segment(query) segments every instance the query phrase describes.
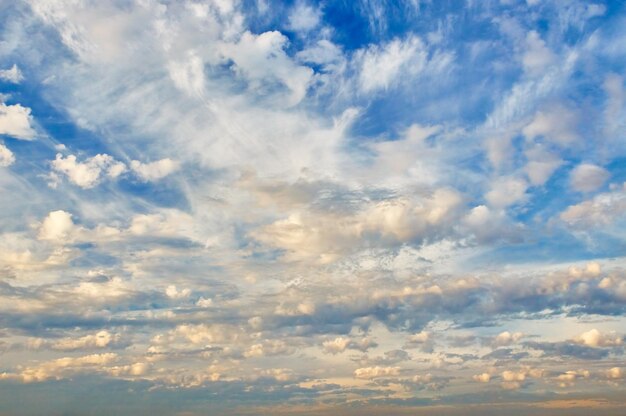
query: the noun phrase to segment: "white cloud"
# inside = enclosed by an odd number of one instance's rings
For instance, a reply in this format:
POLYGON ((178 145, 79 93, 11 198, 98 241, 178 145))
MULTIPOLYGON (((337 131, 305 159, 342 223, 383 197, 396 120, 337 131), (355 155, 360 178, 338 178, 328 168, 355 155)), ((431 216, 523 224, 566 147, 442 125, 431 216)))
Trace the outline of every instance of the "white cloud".
POLYGON ((66 357, 44 362, 35 366, 27 367, 23 369, 18 373, 0 373, 0 379, 16 379, 25 383, 40 382, 51 379, 55 379, 59 380, 70 376, 74 374, 88 372, 97 372, 102 370, 104 366, 110 364, 118 359, 118 355, 113 353, 104 353, 102 354, 95 354, 79 357, 66 357))
POLYGON ((545 184, 557 168, 558 169, 564 162, 557 156, 544 149, 541 145, 538 144, 525 151, 528 162, 524 168, 524 170, 531 184, 535 186, 540 186, 545 184))
POLYGON ((365 367, 354 370, 354 377, 362 379, 371 379, 383 377, 394 377, 400 375, 400 367, 386 367, 377 366, 373 367, 365 367))
POLYGON ((291 11, 288 18, 288 26, 291 30, 298 31, 309 31, 317 27, 319 24, 321 16, 321 11, 301 1, 298 1, 291 11))
POLYGON ((617 379, 621 379, 625 377, 626 373, 622 368, 618 367, 614 367, 606 371, 606 374, 607 378, 615 380, 617 379))
POLYGON ((619 346, 623 344, 623 337, 614 333, 602 333, 598 330, 594 328, 575 337, 574 336, 574 341, 578 343, 592 347, 602 347, 619 346))
POLYGON ((528 187, 528 183, 524 179, 511 176, 498 178, 492 182, 490 190, 486 193, 485 198, 490 205, 497 208, 504 208, 523 201, 526 199, 526 191, 528 187))
POLYGON ((151 163, 145 163, 135 160, 131 161, 130 167, 137 176, 144 181, 149 182, 157 181, 165 177, 178 170, 180 166, 178 162, 169 158, 165 158, 151 163))
POLYGON ((125 165, 121 162, 119 162, 109 155, 105 154, 98 154, 95 156, 87 159, 83 162, 78 162, 75 155, 70 155, 64 158, 62 154, 58 153, 54 161, 50 162, 54 172, 63 174, 74 184, 84 189, 94 188, 100 182, 103 174, 112 179, 116 178, 123 173, 126 169, 125 165))
POLYGON ((57 350, 70 351, 91 348, 104 348, 109 346, 119 340, 119 334, 113 334, 105 330, 103 330, 96 333, 77 338, 64 338, 53 342, 50 348, 57 350))
POLYGON ((381 46, 373 45, 364 50, 360 51, 358 57, 361 61, 361 70, 359 80, 361 89, 365 92, 369 92, 381 89, 386 89, 396 81, 405 65, 409 73, 418 73, 424 68, 427 62, 427 52, 421 39, 414 37, 410 37, 405 40, 395 39, 388 43, 381 46))
POLYGON ((1 80, 17 84, 24 80, 24 76, 15 63, 10 69, 0 70, 0 80, 1 80))
POLYGON ((364 338, 356 340, 346 337, 338 337, 332 340, 327 340, 322 343, 322 348, 325 353, 333 354, 333 355, 341 353, 349 349, 357 350, 362 351, 367 351, 371 347, 377 346, 375 342, 368 338, 364 338))
POLYGON ((72 219, 72 214, 62 210, 58 210, 49 213, 47 217, 43 221, 39 229, 38 237, 40 240, 44 240, 63 243, 71 240, 76 229, 75 225, 72 219))
POLYGON ((31 140, 35 138, 36 133, 32 126, 32 118, 30 108, 24 107, 19 104, 9 105, 0 102, 0 134, 7 135, 17 139, 26 140, 31 140))
POLYGON ((496 336, 493 340, 492 344, 497 347, 502 346, 507 346, 518 342, 524 335, 524 334, 520 332, 516 332, 512 333, 508 331, 504 331, 496 336))
MULTIPOLYGON (((189 288, 185 288, 179 291, 175 285, 170 285, 166 288, 165 292, 168 297, 174 299, 183 299, 189 297, 191 293, 191 291, 189 288)), ((202 305, 197 305, 200 306, 202 305)))
POLYGON ((262 92, 262 88, 272 81, 282 83, 289 91, 285 98, 286 107, 296 106, 305 96, 313 75, 313 70, 305 66, 296 65, 284 50, 288 42, 288 38, 276 30, 256 35, 246 31, 236 44, 225 43, 220 46, 220 53, 224 58, 232 60, 234 64, 233 68, 239 75, 248 80, 253 91, 262 92))
POLYGON ((574 226, 592 227, 597 226, 604 226, 610 224, 626 212, 626 182, 622 186, 610 192, 602 193, 595 196, 591 199, 569 207, 560 214, 560 218, 567 223, 574 226))
POLYGON ((13 153, 13 152, 2 143, 0 143, 0 167, 7 167, 11 165, 15 162, 15 157, 13 153))
POLYGON ((481 373, 483 374, 478 374, 473 376, 473 380, 478 382, 485 383, 489 383, 489 382, 491 379, 491 375, 488 373, 481 373))
POLYGON ((571 172, 570 183, 573 189, 580 192, 591 192, 600 188, 607 181, 611 174, 604 168, 591 164, 584 163, 579 165, 571 172))
POLYGON ((526 41, 526 50, 523 56, 522 61, 524 67, 526 71, 532 74, 539 74, 546 68, 555 62, 556 58, 552 51, 548 48, 537 32, 532 31, 527 34, 526 41))
POLYGON ((572 111, 560 105, 553 105, 548 110, 537 112, 531 122, 523 128, 523 134, 530 140, 542 135, 545 139, 562 146, 567 146, 577 141, 579 137, 575 129, 578 123, 577 115, 572 111))

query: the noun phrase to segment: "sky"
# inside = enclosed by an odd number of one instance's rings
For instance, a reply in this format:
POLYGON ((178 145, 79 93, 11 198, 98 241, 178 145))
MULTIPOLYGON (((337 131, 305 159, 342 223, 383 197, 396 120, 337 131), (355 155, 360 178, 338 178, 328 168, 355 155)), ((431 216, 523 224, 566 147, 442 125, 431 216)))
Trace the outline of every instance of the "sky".
POLYGON ((622 415, 626 413, 626 3, 616 0, 283 0, 0 0, 0 416, 27 415, 466 415, 622 415))

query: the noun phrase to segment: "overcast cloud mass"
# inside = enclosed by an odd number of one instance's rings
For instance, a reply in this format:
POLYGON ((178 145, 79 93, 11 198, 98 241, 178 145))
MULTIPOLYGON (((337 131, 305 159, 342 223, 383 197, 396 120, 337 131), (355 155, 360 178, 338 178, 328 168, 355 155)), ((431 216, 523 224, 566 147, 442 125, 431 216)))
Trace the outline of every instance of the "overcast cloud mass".
POLYGON ((312 415, 626 415, 626 6, 619 0, 357 0, 297 1, 251 0, 0 0, 0 415, 312 415))

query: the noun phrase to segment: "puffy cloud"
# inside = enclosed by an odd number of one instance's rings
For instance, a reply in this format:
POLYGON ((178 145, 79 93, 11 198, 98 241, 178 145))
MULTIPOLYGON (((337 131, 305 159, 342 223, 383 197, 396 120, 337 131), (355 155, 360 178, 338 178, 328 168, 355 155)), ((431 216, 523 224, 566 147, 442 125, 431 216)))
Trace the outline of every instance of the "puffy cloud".
POLYGON ((62 210, 51 211, 43 221, 39 229, 38 239, 59 243, 63 243, 71 241, 73 238, 76 227, 72 219, 72 214, 62 210))
POLYGON ((524 179, 516 177, 501 177, 492 182, 490 190, 486 193, 485 198, 491 206, 498 208, 505 208, 511 205, 524 201, 526 198, 526 191, 528 187, 528 183, 524 179))
POLYGON ((569 225, 573 226, 586 228, 591 227, 599 227, 609 225, 619 218, 623 216, 626 211, 626 182, 620 187, 615 187, 614 191, 599 194, 590 199, 574 205, 570 206, 559 215, 560 219, 569 225))
POLYGON ((11 165, 15 162, 15 157, 13 153, 13 152, 2 143, 0 143, 0 167, 7 167, 11 165))
POLYGON ((354 377, 362 379, 372 379, 384 377, 394 377, 400 375, 400 367, 387 367, 376 366, 372 367, 367 367, 359 368, 354 371, 354 377))
POLYGON ((183 299, 189 297, 192 291, 188 288, 183 289, 179 291, 175 285, 170 285, 166 288, 165 293, 169 298, 176 299, 183 299))
POLYGON ((321 11, 299 0, 292 9, 289 15, 288 22, 288 26, 291 30, 298 31, 309 31, 315 28, 319 25, 321 16, 321 11))
POLYGON ((559 168, 564 163, 559 157, 554 154, 549 152, 539 145, 537 145, 525 151, 528 162, 524 168, 524 170, 531 184, 535 186, 542 186, 551 177, 555 170, 559 168))
POLYGON ((377 346, 375 342, 368 338, 364 338, 356 340, 345 337, 338 337, 332 340, 327 340, 322 343, 322 348, 325 353, 334 354, 341 353, 348 349, 363 351, 367 351, 369 348, 377 346))
POLYGON ((617 346, 622 345, 623 341, 623 337, 618 335, 614 333, 602 333, 594 328, 575 337, 574 340, 575 342, 592 347, 602 347, 617 346))
POLYGON ((95 354, 78 357, 66 357, 41 363, 39 365, 25 368, 18 373, 0 373, 0 379, 16 379, 26 383, 45 381, 51 379, 62 379, 78 373, 93 372, 97 372, 102 371, 104 366, 116 361, 119 355, 112 353, 105 353, 103 354, 95 354))
POLYGON ((579 136, 575 129, 578 123, 577 115, 572 111, 560 105, 555 105, 546 110, 537 112, 531 122, 522 129, 523 133, 527 138, 531 140, 539 136, 543 136, 547 140, 561 146, 565 146, 570 145, 578 140, 579 136))
POLYGON ((30 108, 21 106, 20 104, 10 105, 0 102, 0 133, 17 139, 26 140, 31 140, 35 138, 36 132, 32 126, 32 118, 30 108))
POLYGON ((179 163, 169 158, 165 158, 163 159, 149 163, 143 163, 136 160, 131 161, 130 167, 135 174, 142 180, 148 182, 157 181, 165 177, 178 170, 180 166, 179 163))
POLYGON ((105 348, 119 340, 120 336, 119 334, 113 334, 105 330, 103 330, 96 333, 77 338, 66 338, 55 341, 51 344, 51 348, 55 350, 69 351, 92 348, 105 348))
POLYGON ((261 92, 261 86, 268 82, 274 81, 284 85, 289 91, 285 98, 287 108, 296 105, 305 97, 314 72, 309 67, 296 65, 291 58, 284 52, 288 39, 278 31, 270 31, 257 35, 246 31, 236 44, 223 44, 220 51, 224 58, 232 60, 234 64, 233 69, 241 76, 248 80, 253 91, 261 92))
POLYGON ((295 213, 286 218, 263 227, 250 233, 255 239, 269 245, 287 250, 289 259, 311 259, 324 263, 331 262, 348 253, 356 250, 366 241, 372 245, 379 245, 384 242, 394 244, 409 242, 427 238, 440 232, 445 233, 445 227, 451 225, 451 220, 457 216, 462 200, 460 194, 453 189, 436 189, 431 195, 422 199, 399 198, 368 203, 357 213, 295 213))
POLYGON ((54 161, 50 162, 54 173, 64 174, 72 183, 84 189, 92 188, 100 183, 103 176, 113 179, 121 175, 126 169, 124 164, 115 160, 112 156, 105 154, 98 154, 95 156, 87 159, 83 162, 78 162, 75 155, 70 155, 64 158, 62 154, 58 153, 54 161))
POLYGON ((614 367, 606 371, 606 377, 613 380, 620 379, 624 378, 626 376, 626 372, 620 367, 614 367))
POLYGON ((0 80, 16 84, 20 83, 24 78, 23 74, 15 63, 10 69, 0 70, 0 80))
POLYGON ((516 343, 525 336, 520 332, 516 332, 512 333, 508 331, 504 331, 493 338, 492 344, 495 346, 507 346, 516 343))
POLYGON ((481 374, 473 375, 473 380, 482 383, 489 383, 489 382, 491 379, 491 375, 488 373, 483 373, 481 374))
POLYGON ((610 173, 604 168, 591 164, 584 163, 575 167, 571 173, 570 182, 573 189, 580 192, 591 192, 596 190, 602 186, 610 176, 610 173))

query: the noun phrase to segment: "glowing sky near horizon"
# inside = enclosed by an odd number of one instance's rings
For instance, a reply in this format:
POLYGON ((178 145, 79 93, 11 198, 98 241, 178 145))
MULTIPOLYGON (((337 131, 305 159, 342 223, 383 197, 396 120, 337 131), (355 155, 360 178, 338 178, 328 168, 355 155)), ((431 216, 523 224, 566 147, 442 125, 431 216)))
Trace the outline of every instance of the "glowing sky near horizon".
POLYGON ((626 6, 623 1, 597 0, 370 0, 284 1, 262 0, 0 0, 0 416, 27 415, 509 415, 618 415, 626 413, 626 6))

